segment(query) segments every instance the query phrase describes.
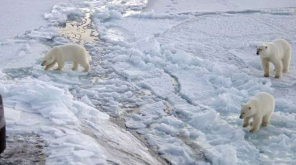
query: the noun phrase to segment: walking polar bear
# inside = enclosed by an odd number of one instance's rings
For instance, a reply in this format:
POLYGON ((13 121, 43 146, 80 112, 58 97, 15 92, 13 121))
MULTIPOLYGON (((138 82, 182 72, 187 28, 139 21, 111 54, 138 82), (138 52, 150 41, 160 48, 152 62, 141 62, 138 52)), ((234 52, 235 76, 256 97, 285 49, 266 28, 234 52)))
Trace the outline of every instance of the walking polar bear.
POLYGON ((240 119, 244 119, 243 127, 247 127, 250 123, 250 119, 254 120, 253 121, 253 126, 250 132, 254 132, 258 131, 261 125, 263 126, 267 126, 270 122, 270 118, 274 110, 275 105, 275 101, 273 96, 268 93, 264 92, 260 92, 249 100, 246 104, 242 104, 240 119))
POLYGON ((269 67, 269 62, 273 63, 275 67, 275 71, 276 73, 275 78, 279 78, 282 76, 282 72, 286 73, 287 72, 289 71, 289 68, 291 56, 291 47, 289 43, 286 40, 282 39, 278 39, 269 43, 265 43, 258 46, 257 51, 257 55, 260 55, 261 61, 264 71, 264 77, 269 77, 269 72, 270 74, 269 67))
POLYGON ((41 66, 46 66, 45 69, 46 70, 50 69, 52 67, 57 63, 58 63, 58 68, 54 70, 62 70, 64 66, 66 61, 71 61, 73 62, 73 66, 72 70, 76 71, 77 69, 78 71, 78 64, 82 66, 84 68, 84 72, 88 72, 89 70, 89 63, 91 59, 84 47, 81 46, 76 44, 68 44, 66 45, 53 47, 45 56, 41 66))

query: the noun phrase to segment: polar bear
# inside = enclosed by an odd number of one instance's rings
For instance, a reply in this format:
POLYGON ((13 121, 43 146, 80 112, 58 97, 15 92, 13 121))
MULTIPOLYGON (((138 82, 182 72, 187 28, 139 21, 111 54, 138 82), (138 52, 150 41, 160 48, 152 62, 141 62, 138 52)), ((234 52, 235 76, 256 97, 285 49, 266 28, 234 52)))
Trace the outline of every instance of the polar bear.
POLYGON ((71 61, 73 62, 73 66, 72 70, 78 70, 78 64, 79 64, 84 68, 84 72, 88 72, 89 68, 89 63, 91 59, 84 47, 81 46, 76 44, 66 44, 68 45, 56 46, 54 47, 46 54, 42 63, 41 66, 46 66, 45 69, 46 70, 50 69, 52 67, 57 63, 58 63, 58 68, 54 70, 62 70, 64 66, 66 61, 71 61))
POLYGON ((253 126, 250 132, 254 132, 258 131, 261 125, 263 126, 267 126, 270 122, 270 118, 274 110, 275 105, 275 101, 273 96, 268 93, 264 92, 260 92, 249 100, 246 104, 242 104, 240 119, 244 119, 243 127, 247 127, 250 123, 250 120, 252 117, 253 121, 253 126))
POLYGON ((268 43, 264 43, 257 47, 257 55, 260 55, 261 61, 264 71, 264 77, 269 77, 269 62, 273 63, 275 67, 275 71, 276 73, 275 78, 279 78, 282 76, 282 72, 288 72, 289 70, 290 61, 291 57, 291 47, 289 43, 286 40, 282 39, 278 39, 268 43))

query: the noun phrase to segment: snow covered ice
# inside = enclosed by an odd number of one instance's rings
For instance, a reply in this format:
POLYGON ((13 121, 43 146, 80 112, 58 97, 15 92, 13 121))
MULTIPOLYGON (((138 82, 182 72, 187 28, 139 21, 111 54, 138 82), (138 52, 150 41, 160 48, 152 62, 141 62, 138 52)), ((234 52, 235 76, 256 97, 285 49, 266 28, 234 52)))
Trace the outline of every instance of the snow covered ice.
MULTIPOLYGON (((211 164, 216 165, 295 164, 296 156, 296 61, 293 54, 289 73, 283 75, 283 79, 264 78, 259 58, 256 54, 256 44, 278 38, 285 38, 292 45, 292 50, 296 49, 296 34, 295 30, 296 2, 292 0, 277 1, 273 0, 248 1, 244 0, 238 2, 233 0, 219 1, 191 0, 187 1, 181 0, 120 0, 60 1, 54 0, 52 10, 39 12, 47 22, 41 21, 33 27, 27 27, 14 37, 8 35, 0 40, 0 91, 4 99, 8 135, 39 134, 49 146, 45 148, 46 164, 138 164, 170 164, 181 165, 198 164, 202 165, 211 164), (98 34, 97 40, 78 42, 83 44, 92 57, 91 71, 87 73, 70 71, 72 64, 67 64, 62 72, 56 71, 44 71, 40 65, 44 54, 53 46, 78 41, 59 33, 66 23, 83 21, 89 14, 92 21, 91 25, 82 24, 83 28, 95 28, 98 34), (276 102, 275 112, 271 118, 271 125, 261 129, 256 133, 249 133, 249 128, 242 128, 243 121, 239 119, 241 103, 245 102, 260 91, 270 92, 275 98, 276 102)), ((80 39, 79 34, 75 34, 73 38, 80 39)), ((5 2, 0 9, 9 3, 5 2)), ((29 17, 35 16, 32 12, 29 17)))

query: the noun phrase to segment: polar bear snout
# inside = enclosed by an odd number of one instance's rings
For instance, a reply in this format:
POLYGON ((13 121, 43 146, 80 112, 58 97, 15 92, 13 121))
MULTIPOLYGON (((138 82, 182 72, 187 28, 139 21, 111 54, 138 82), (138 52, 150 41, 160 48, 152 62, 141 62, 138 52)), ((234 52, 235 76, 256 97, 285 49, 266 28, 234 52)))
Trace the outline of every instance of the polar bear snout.
POLYGON ((259 55, 260 55, 260 51, 261 53, 261 55, 263 51, 267 49, 264 49, 260 47, 257 49, 257 50, 256 54, 259 55))
POLYGON ((242 119, 243 119, 242 114, 241 114, 239 118, 242 119))
POLYGON ((259 50, 257 50, 256 54, 259 55, 259 50))

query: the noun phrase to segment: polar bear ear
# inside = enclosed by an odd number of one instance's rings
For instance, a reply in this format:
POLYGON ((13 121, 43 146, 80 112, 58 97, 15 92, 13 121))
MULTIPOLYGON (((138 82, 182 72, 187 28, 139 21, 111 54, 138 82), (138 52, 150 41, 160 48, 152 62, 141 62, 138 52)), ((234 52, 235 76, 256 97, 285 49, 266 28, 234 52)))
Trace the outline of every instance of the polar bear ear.
POLYGON ((249 110, 251 110, 251 107, 249 107, 249 110))

